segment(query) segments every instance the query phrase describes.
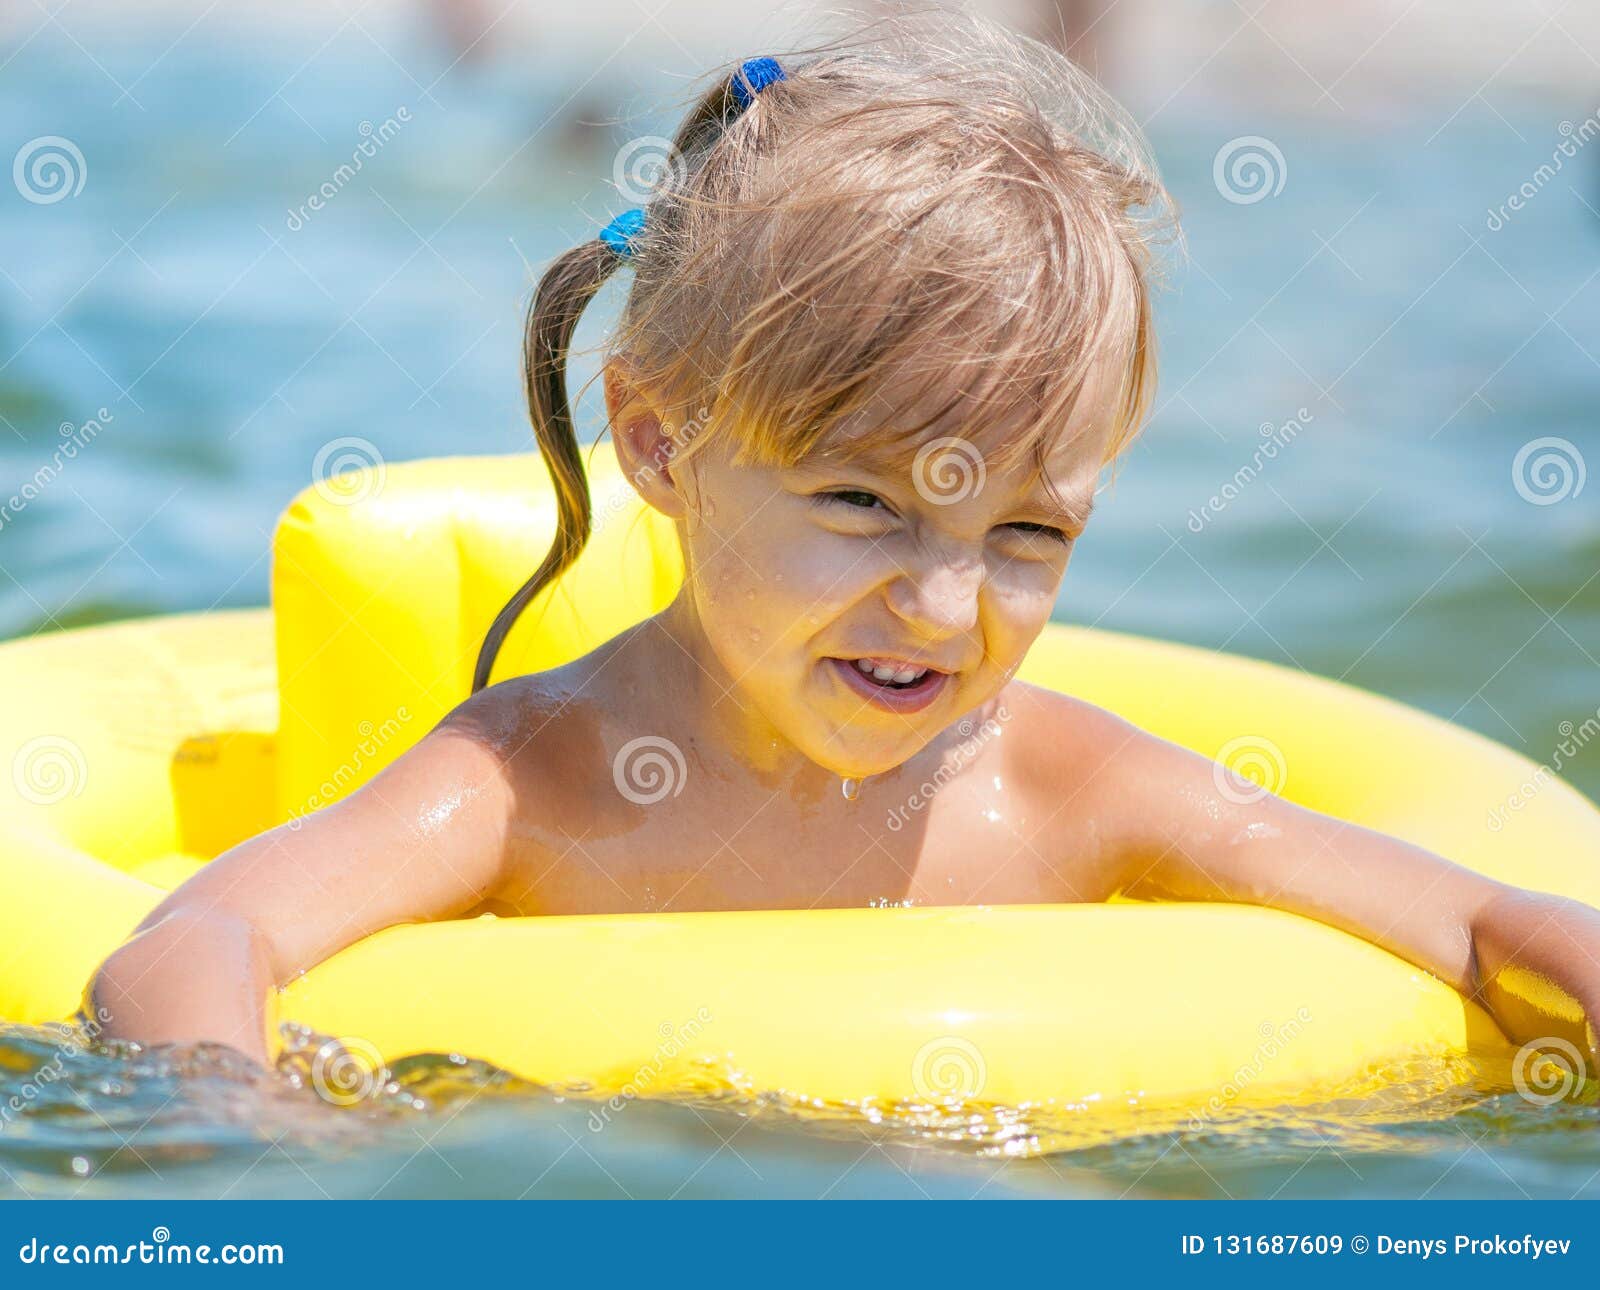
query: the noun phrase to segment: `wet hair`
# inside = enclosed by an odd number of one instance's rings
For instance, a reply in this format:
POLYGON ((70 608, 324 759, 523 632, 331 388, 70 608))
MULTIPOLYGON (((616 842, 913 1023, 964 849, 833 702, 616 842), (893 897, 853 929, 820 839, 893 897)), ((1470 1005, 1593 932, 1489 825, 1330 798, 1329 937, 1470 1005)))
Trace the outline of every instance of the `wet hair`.
POLYGON ((535 288, 525 325, 524 375, 530 420, 554 485, 559 525, 548 555, 496 617, 480 650, 472 690, 485 686, 499 648, 525 606, 577 560, 591 532, 589 491, 565 380, 568 353, 582 310, 621 264, 634 274, 606 356, 623 358, 630 380, 660 401, 678 460, 713 436, 732 436, 733 461, 792 466, 816 451, 910 461, 930 430, 957 434, 995 464, 1032 457, 1037 470, 1070 419, 1092 365, 1114 352, 1122 379, 1103 465, 1116 460, 1147 417, 1156 372, 1150 295, 1163 237, 1174 229, 1171 206, 1137 126, 1063 54, 974 15, 931 10, 878 19, 826 44, 776 56, 785 76, 752 95, 737 70, 720 72, 680 124, 644 224, 624 257, 598 235, 556 257, 535 288), (915 409, 888 406, 883 393, 892 377, 928 394, 915 409))

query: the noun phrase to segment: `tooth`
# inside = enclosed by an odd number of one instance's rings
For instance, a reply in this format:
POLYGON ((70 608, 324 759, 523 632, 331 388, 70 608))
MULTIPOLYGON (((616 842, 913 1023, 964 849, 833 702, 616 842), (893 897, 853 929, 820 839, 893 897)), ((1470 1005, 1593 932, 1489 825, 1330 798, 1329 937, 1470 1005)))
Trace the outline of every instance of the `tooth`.
POLYGON ((873 671, 873 666, 869 659, 856 659, 855 666, 864 673, 871 674, 873 671))
POLYGON ((893 679, 896 683, 903 684, 908 684, 918 678, 921 673, 917 670, 908 668, 896 672, 893 679))
POLYGON ((895 677, 896 673, 892 667, 882 666, 877 666, 872 669, 872 674, 878 681, 887 681, 891 680, 895 677))

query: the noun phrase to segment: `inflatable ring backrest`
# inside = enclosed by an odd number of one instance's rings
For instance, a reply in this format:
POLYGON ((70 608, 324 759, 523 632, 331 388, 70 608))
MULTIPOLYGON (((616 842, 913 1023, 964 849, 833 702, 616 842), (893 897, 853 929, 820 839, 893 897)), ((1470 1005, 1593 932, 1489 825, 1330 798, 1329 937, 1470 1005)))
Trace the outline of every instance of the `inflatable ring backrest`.
MULTIPOLYGON (((300 815, 348 794, 413 744, 468 694, 479 647, 494 616, 543 559, 554 537, 557 510, 543 461, 533 455, 438 459, 372 468, 353 482, 319 483, 301 493, 287 509, 275 532, 272 583, 280 698, 278 817, 300 815)), ((644 504, 622 473, 609 443, 583 449, 590 464, 593 534, 575 566, 527 607, 501 651, 491 680, 560 665, 668 604, 681 581, 681 556, 671 520, 644 504)))

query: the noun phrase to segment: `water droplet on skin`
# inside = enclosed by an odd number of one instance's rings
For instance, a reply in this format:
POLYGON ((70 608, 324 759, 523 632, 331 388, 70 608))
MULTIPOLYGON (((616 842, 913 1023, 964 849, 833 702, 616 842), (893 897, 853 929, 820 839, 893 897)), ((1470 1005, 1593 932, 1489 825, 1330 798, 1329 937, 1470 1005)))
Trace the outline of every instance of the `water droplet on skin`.
POLYGON ((756 591, 753 587, 746 590, 746 599, 753 602, 756 598, 756 591))
POLYGON ((759 644, 762 638, 762 634, 759 629, 751 628, 747 634, 752 645, 759 644))
POLYGON ((1242 830, 1229 839, 1230 845, 1234 845, 1259 838, 1274 838, 1282 836, 1281 831, 1272 825, 1262 821, 1257 821, 1249 824, 1242 830))
POLYGON ((841 792, 845 800, 854 802, 858 798, 861 782, 858 778, 846 777, 841 780, 841 792))

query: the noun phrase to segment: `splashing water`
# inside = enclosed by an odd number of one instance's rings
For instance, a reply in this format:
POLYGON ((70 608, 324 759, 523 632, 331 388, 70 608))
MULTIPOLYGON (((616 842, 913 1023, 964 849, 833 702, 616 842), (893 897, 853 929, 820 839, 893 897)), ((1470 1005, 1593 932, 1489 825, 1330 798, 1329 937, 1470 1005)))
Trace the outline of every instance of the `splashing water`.
MULTIPOLYGON (((291 1026, 276 1071, 265 1071, 217 1044, 150 1049, 118 1041, 92 1042, 73 1027, 0 1026, 0 1195, 112 1197, 146 1194, 153 1184, 173 1195, 518 1195, 536 1179, 545 1194, 674 1194, 683 1177, 662 1175, 659 1161, 684 1135, 741 1133, 741 1152, 815 1167, 795 1186, 820 1192, 858 1162, 863 1139, 890 1153, 937 1151, 952 1188, 996 1193, 996 1165, 1016 1164, 1005 1180, 1029 1191, 1203 1195, 1271 1192, 1283 1178, 1318 1195, 1365 1186, 1337 1157, 1385 1158, 1387 1172, 1436 1178, 1447 1156, 1458 1174, 1462 1132, 1500 1154, 1464 1185, 1492 1189, 1501 1167, 1513 1169, 1518 1189, 1539 1191, 1547 1161, 1518 1162, 1541 1143, 1591 1137, 1600 1121, 1596 1085, 1553 1110, 1507 1093, 1508 1072, 1459 1059, 1404 1062, 1294 1108, 1233 1104, 1205 1117, 1130 1100, 1094 1098, 1007 1107, 933 1087, 915 1100, 834 1102, 793 1090, 760 1088, 724 1059, 694 1058, 650 1093, 583 1084, 537 1085, 460 1054, 427 1054, 374 1064, 359 1047, 291 1026), (577 1167, 592 1151, 606 1158, 606 1172, 592 1176, 577 1167), (1307 1161, 1336 1161, 1306 1181, 1307 1161)), ((730 1194, 749 1185, 742 1165, 739 1177, 695 1174, 700 1195, 730 1194)), ((905 1177, 888 1165, 861 1186, 891 1194, 905 1177)), ((689 1152, 684 1176, 705 1167, 702 1156, 689 1152)))

